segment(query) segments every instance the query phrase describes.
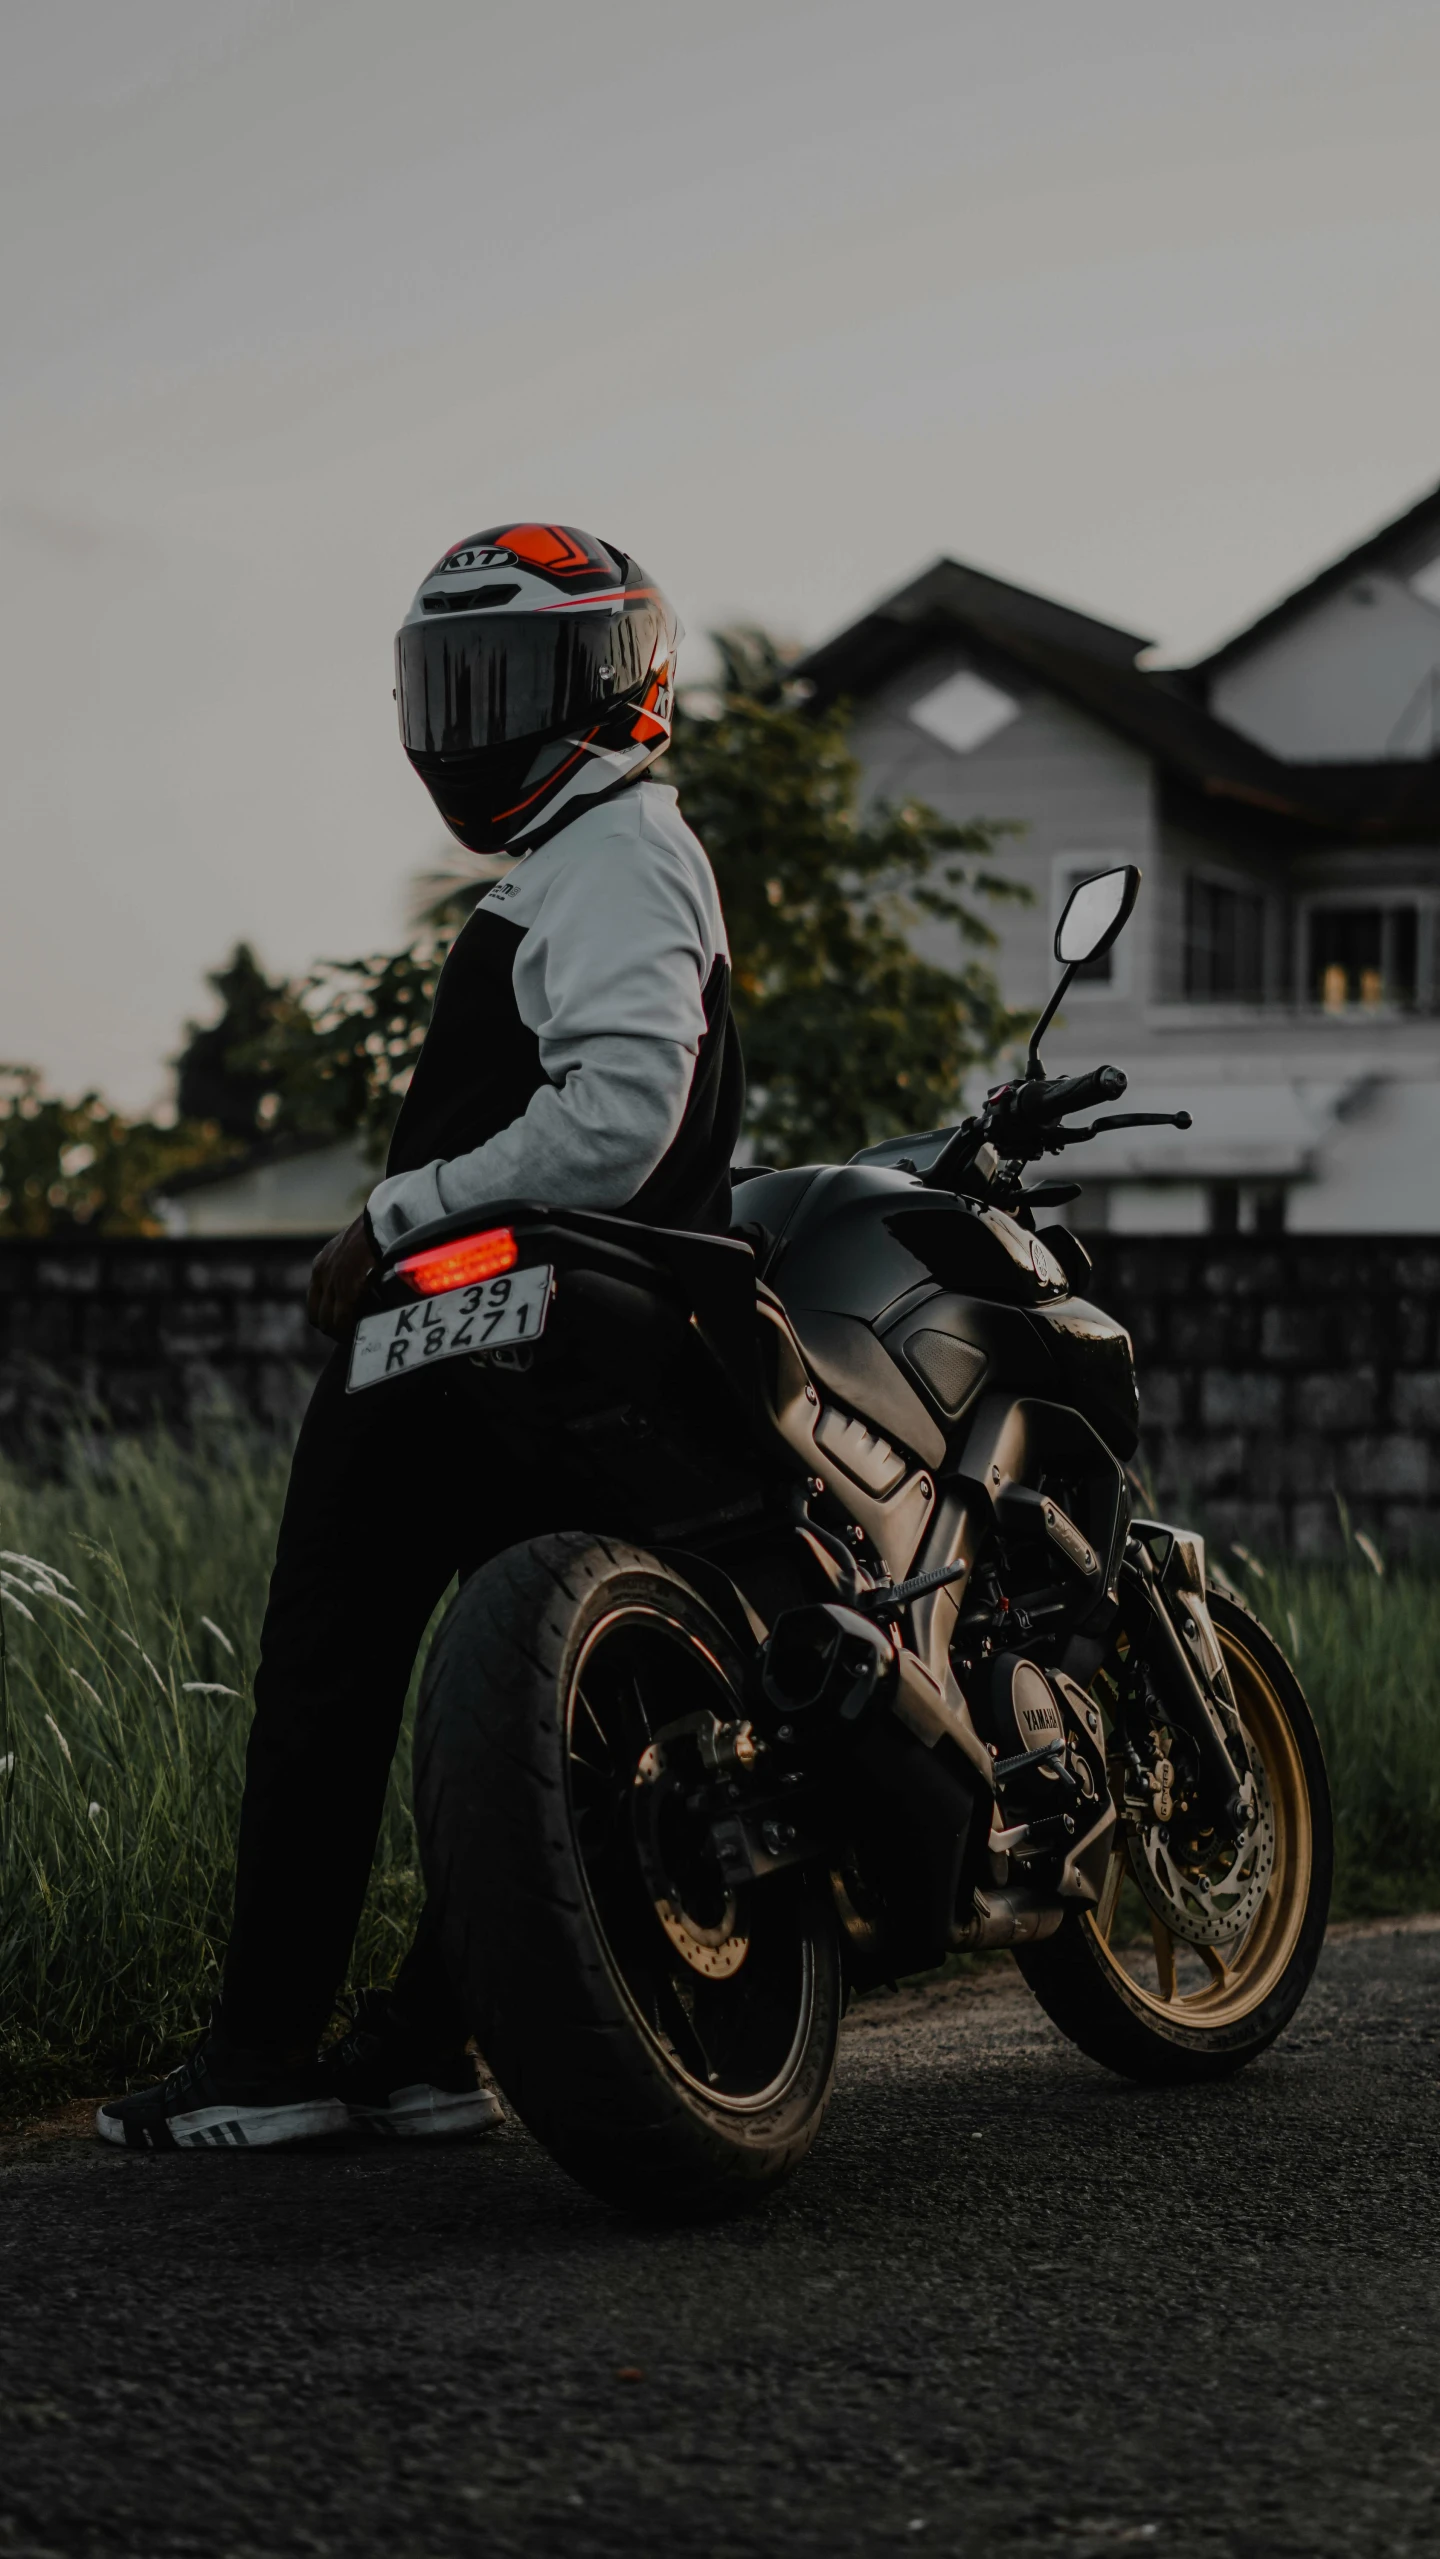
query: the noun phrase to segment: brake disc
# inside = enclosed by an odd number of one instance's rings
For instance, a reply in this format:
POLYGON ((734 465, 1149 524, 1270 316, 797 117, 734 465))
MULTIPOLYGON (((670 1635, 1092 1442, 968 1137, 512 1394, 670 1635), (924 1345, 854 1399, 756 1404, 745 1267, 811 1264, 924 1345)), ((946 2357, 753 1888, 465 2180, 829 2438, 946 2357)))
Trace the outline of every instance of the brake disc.
POLYGON ((690 1968, 708 1979, 725 1979, 738 1972, 749 1952, 750 1938, 736 1927, 736 1899, 729 1893, 721 1923, 713 1928, 698 1922, 677 1903, 662 1895, 653 1902, 657 1917, 668 1938, 690 1968))
POLYGON ((1269 1784, 1258 1751, 1245 1739, 1249 1773, 1241 1788, 1249 1819, 1237 1839, 1229 1844, 1212 1843, 1191 1851, 1177 1833, 1184 1821, 1137 1823, 1126 1831, 1129 1865, 1142 1895, 1173 1936, 1196 1946, 1221 1947, 1237 1942, 1251 1928, 1270 1881, 1276 1854, 1276 1826, 1269 1784))
POLYGON ((691 1814, 685 1800, 697 1770, 685 1767, 703 1719, 692 1718, 667 1729, 648 1745, 638 1761, 632 1794, 633 1828, 638 1859, 658 1922, 689 1969, 709 1980, 726 1980, 739 1971, 750 1951, 750 1935, 740 1926, 736 1894, 714 1872, 708 1854, 708 1824, 704 1816, 691 1814))

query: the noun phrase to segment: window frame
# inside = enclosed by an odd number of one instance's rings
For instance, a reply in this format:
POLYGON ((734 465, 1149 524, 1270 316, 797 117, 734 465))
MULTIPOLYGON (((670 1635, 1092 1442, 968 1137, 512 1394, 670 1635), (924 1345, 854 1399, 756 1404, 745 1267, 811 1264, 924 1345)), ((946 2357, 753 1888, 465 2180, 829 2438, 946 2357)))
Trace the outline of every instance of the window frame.
POLYGON ((1303 893, 1296 901, 1293 979, 1298 1007, 1312 1017, 1334 1020, 1412 1019, 1435 1013, 1440 1007, 1440 896, 1417 885, 1373 887, 1364 880, 1303 893), (1382 918, 1382 952, 1387 946, 1393 929, 1387 920, 1396 912, 1409 909, 1416 917, 1415 993, 1412 1005, 1385 1000, 1373 1008, 1356 1001, 1332 1009, 1311 989, 1309 962, 1312 918, 1319 912, 1378 910, 1382 918))
POLYGON ((1191 860, 1181 866, 1180 1003, 1210 1014, 1225 1006, 1248 1013, 1273 1005, 1276 998, 1277 936, 1273 897, 1268 883, 1251 873, 1232 870, 1215 863, 1191 860), (1192 884, 1256 904, 1259 908, 1260 938, 1258 983, 1255 993, 1196 991, 1190 984, 1192 884))

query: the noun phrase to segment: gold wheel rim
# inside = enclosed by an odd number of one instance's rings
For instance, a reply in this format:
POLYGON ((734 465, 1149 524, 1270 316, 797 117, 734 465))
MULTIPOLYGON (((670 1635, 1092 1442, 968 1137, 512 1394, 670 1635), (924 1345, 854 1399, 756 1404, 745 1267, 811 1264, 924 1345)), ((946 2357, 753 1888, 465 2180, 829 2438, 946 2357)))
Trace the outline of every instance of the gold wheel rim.
POLYGON ((1143 1960, 1154 1975, 1154 1987, 1129 1967, 1111 1941, 1129 1859, 1120 1829, 1097 1907, 1083 1918, 1106 1965, 1123 1984, 1128 1996, 1154 2015, 1197 2031, 1218 2033, 1252 2015, 1274 1991, 1294 1953, 1308 1904, 1313 1844, 1309 1793, 1294 1731, 1276 1691, 1245 1643, 1227 1628, 1217 1627, 1243 1725, 1264 1765, 1276 1831, 1273 1870, 1258 1912, 1243 1940, 1222 1952, 1213 1947, 1188 1947, 1174 1937, 1158 1913, 1148 1910, 1152 1953, 1143 1960), (1197 1956, 1208 1978, 1192 1989, 1182 1984, 1176 1959, 1197 1956))

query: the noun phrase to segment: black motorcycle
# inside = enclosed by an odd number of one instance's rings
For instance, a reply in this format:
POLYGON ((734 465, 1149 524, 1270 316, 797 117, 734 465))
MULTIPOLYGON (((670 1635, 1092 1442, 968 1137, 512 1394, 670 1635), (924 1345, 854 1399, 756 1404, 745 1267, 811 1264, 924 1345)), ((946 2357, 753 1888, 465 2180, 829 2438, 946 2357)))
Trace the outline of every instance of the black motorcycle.
POLYGON ((1126 1330, 1084 1298, 1089 1259, 1073 1233, 1035 1220, 1076 1186, 1021 1183, 1026 1165, 1138 1118, 1063 1123, 1125 1091, 1119 1070, 1047 1078, 1038 1045, 1077 967, 1108 950, 1133 906, 1140 874, 1125 868, 1079 886, 1055 936, 1063 974, 1019 1076, 959 1126, 869 1149, 847 1165, 740 1173, 729 1239, 642 1227, 620 1217, 507 1202, 427 1229, 392 1256, 352 1351, 351 1386, 377 1389, 441 1358, 469 1361, 479 1463, 540 1438, 556 1462, 557 1525, 465 1577, 431 1647, 415 1740, 416 1807, 426 1876, 481 2048, 512 2106, 567 2170, 613 2203, 649 2214, 702 2213, 760 2197, 806 2155, 825 2113, 848 1996, 940 1965, 953 1951, 1008 1946, 1047 2013, 1081 2049, 1117 2072, 1152 2083, 1220 2078, 1261 2053, 1292 2018, 1314 1971, 1328 1911, 1333 1838, 1322 1752, 1296 1676, 1272 1638, 1234 1597, 1210 1586, 1199 1536, 1131 1512, 1139 1398, 1126 1330))

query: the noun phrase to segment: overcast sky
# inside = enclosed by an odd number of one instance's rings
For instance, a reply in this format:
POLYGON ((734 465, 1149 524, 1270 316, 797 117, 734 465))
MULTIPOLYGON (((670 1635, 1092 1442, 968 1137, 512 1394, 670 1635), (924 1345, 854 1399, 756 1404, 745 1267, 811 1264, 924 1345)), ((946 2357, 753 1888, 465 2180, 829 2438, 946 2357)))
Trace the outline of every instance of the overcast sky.
POLYGON ((621 542, 669 586, 692 633, 739 614, 812 640, 945 551, 1195 653, 1440 478, 1440 9, 1423 0, 801 0, 489 0, 8 0, 0 43, 0 335, 4 573, 0 1054, 138 1105, 153 1099, 205 971, 241 933, 287 970, 394 938, 409 874, 437 850, 438 827, 394 737, 390 640, 414 586, 444 544, 515 512, 572 520, 621 542))

